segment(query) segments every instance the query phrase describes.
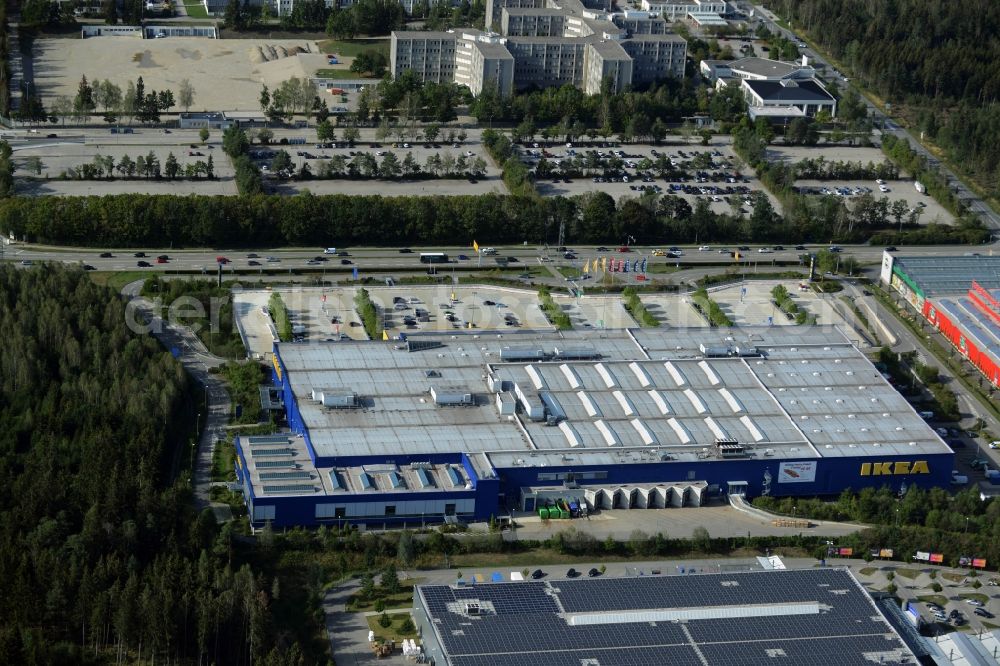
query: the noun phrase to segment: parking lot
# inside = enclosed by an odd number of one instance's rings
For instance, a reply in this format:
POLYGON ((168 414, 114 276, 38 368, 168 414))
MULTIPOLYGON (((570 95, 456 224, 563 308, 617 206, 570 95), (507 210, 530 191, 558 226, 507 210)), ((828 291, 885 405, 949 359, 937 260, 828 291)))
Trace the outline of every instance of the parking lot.
POLYGON ((776 281, 747 281, 711 291, 710 295, 738 326, 781 325, 795 325, 794 317, 790 317, 774 304, 771 290, 778 285, 785 287, 794 303, 811 315, 816 316, 816 323, 823 325, 839 325, 845 323, 832 303, 836 295, 820 294, 809 288, 801 289, 805 281, 780 280, 776 281))
POLYGON ((293 193, 306 189, 317 194, 336 193, 398 195, 441 194, 480 194, 494 192, 507 193, 499 174, 480 143, 440 144, 378 141, 351 146, 344 142, 285 146, 255 146, 249 154, 270 182, 279 192, 293 193), (382 179, 365 177, 364 161, 375 164, 380 170, 388 157, 394 157, 401 176, 406 173, 407 160, 420 172, 444 174, 448 173, 465 174, 447 178, 382 179), (289 180, 288 173, 274 172, 273 161, 278 150, 285 150, 291 157, 293 172, 297 173, 306 164, 316 180, 289 180), (320 179, 327 171, 345 176, 320 179), (355 178, 345 177, 352 171, 363 175, 355 178))
MULTIPOLYGON (((335 340, 341 336, 359 340, 368 339, 354 309, 353 301, 355 290, 351 288, 338 289, 302 287, 277 290, 286 306, 291 320, 301 341, 314 341, 335 340)), ((238 325, 243 330, 248 346, 248 353, 263 356, 271 352, 274 339, 273 333, 269 327, 270 317, 265 312, 273 290, 235 290, 233 296, 234 310, 238 325)))
MULTIPOLYGON (((918 222, 922 224, 934 223, 951 224, 955 218, 930 196, 917 192, 911 175, 901 171, 899 180, 889 180, 881 184, 873 180, 797 180, 796 185, 804 194, 831 195, 845 198, 849 204, 863 194, 868 194, 877 200, 884 197, 891 203, 896 200, 906 201, 908 211, 919 211, 918 222)), ((880 149, 872 147, 836 146, 779 146, 768 146, 766 159, 791 164, 807 159, 814 160, 821 159, 828 163, 839 162, 857 163, 863 165, 884 163, 889 160, 880 149)))
POLYGON ((579 329, 596 328, 594 329, 636 327, 639 326, 625 308, 620 295, 588 295, 578 298, 554 293, 553 298, 563 311, 568 314, 575 328, 579 329))
POLYGON ((921 224, 937 223, 942 224, 952 224, 955 218, 931 197, 916 191, 913 180, 886 181, 883 185, 873 181, 826 181, 802 180, 795 183, 804 193, 819 195, 831 195, 845 198, 849 206, 863 194, 868 194, 875 199, 888 198, 890 205, 897 200, 903 200, 906 204, 907 215, 914 210, 918 212, 917 221, 921 224), (885 188, 885 192, 880 190, 880 186, 885 188))
POLYGON ((516 331, 522 329, 551 329, 550 325, 539 307, 536 292, 481 285, 456 285, 422 286, 397 285, 393 287, 373 287, 368 289, 371 299, 384 315, 384 327, 392 335, 402 332, 447 331, 472 328, 516 331))
POLYGON ((750 196, 756 192, 765 192, 776 210, 781 210, 778 201, 766 191, 750 169, 744 168, 737 170, 738 162, 727 139, 717 138, 709 146, 679 145, 654 146, 646 144, 560 146, 556 147, 534 143, 521 146, 521 160, 531 169, 537 170, 540 163, 552 168, 552 175, 537 175, 536 187, 543 196, 567 196, 602 190, 617 199, 627 196, 641 196, 645 191, 682 196, 693 207, 699 198, 705 198, 715 213, 732 213, 734 206, 750 211, 750 196))
POLYGON ((157 142, 146 145, 138 143, 135 136, 122 136, 109 134, 105 137, 93 137, 86 142, 56 140, 39 144, 17 146, 14 155, 19 193, 32 195, 51 194, 75 195, 129 193, 236 195, 237 191, 233 179, 233 170, 229 158, 211 144, 161 143, 166 137, 156 136, 157 142), (157 180, 145 178, 136 173, 132 179, 125 180, 117 169, 113 174, 115 180, 61 180, 65 174, 78 170, 83 165, 93 164, 96 156, 113 158, 116 167, 126 155, 134 162, 140 157, 146 159, 150 153, 158 160, 162 175, 168 155, 173 154, 182 170, 199 161, 206 162, 212 156, 215 179, 199 178, 195 179, 157 180), (31 169, 33 158, 40 160, 40 174, 31 169))

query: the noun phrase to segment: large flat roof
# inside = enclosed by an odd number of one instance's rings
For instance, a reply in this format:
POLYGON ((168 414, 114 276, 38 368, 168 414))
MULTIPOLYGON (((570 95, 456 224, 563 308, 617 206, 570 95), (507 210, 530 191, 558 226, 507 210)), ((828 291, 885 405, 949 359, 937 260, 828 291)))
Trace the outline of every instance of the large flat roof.
POLYGON ((745 57, 732 61, 726 62, 714 61, 723 66, 727 67, 733 71, 742 71, 753 75, 764 76, 771 78, 781 78, 789 75, 802 68, 798 64, 757 57, 745 57))
POLYGON ((894 256, 894 266, 904 273, 927 295, 959 295, 967 292, 974 280, 986 289, 1000 289, 1000 256, 949 256, 945 257, 917 256, 894 256))
POLYGON ((703 328, 627 330, 413 335, 408 342, 342 342, 276 345, 314 450, 319 457, 389 457, 404 454, 482 453, 498 467, 515 466, 528 459, 539 464, 558 464, 567 453, 590 464, 617 462, 623 452, 653 450, 679 460, 703 460, 717 438, 731 437, 774 458, 816 458, 949 452, 944 443, 837 328, 831 327, 734 328, 732 332, 703 328), (330 409, 314 398, 314 390, 356 394, 363 409, 330 409), (707 359, 700 346, 710 350, 755 346, 764 355, 707 359), (562 421, 555 427, 529 417, 527 407, 544 405, 562 421), (501 415, 496 393, 521 406, 520 413, 501 415), (470 398, 454 405, 435 404, 441 393, 470 398))
POLYGON ((742 84, 750 88, 765 101, 780 101, 797 102, 801 101, 832 102, 836 99, 815 80, 787 80, 777 81, 744 79, 742 84))
POLYGON ((805 664, 834 662, 841 666, 918 663, 915 655, 847 569, 811 569, 805 570, 561 580, 479 584, 472 586, 418 586, 415 606, 428 616, 435 652, 440 645, 445 666, 515 666, 543 661, 550 666, 659 666, 663 664, 738 664, 749 666, 783 663, 805 664))

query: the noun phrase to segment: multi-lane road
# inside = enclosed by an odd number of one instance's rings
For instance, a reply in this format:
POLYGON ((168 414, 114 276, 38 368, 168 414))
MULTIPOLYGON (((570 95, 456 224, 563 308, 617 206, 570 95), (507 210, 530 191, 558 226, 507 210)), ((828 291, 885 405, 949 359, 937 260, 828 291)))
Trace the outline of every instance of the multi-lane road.
MULTIPOLYGON (((45 262, 88 265, 99 271, 120 271, 133 270, 199 273, 216 271, 220 256, 230 261, 224 265, 224 272, 255 270, 263 272, 281 272, 306 270, 351 272, 355 266, 364 271, 422 271, 428 267, 420 262, 420 251, 448 253, 449 263, 436 265, 439 269, 484 267, 496 268, 498 258, 514 258, 507 267, 514 270, 520 266, 544 264, 565 265, 605 256, 636 259, 647 257, 653 262, 694 266, 734 263, 730 253, 736 246, 710 246, 705 251, 691 246, 678 248, 683 252, 679 258, 655 256, 652 251, 666 248, 632 247, 628 253, 620 253, 614 246, 605 251, 592 246, 570 248, 577 258, 569 259, 554 248, 527 246, 497 247, 497 257, 485 256, 480 260, 472 249, 458 247, 412 248, 406 253, 400 252, 401 248, 336 248, 342 255, 324 253, 324 248, 270 249, 141 249, 58 248, 23 244, 13 244, 2 247, 2 260, 25 266, 45 262), (166 263, 157 263, 159 254, 170 258, 166 263), (140 261, 151 265, 139 268, 140 261)), ((741 262, 759 265, 798 263, 801 256, 824 249, 829 246, 812 244, 762 252, 758 244, 741 253, 741 262)), ((947 256, 966 253, 992 254, 1000 245, 993 243, 980 246, 915 246, 898 248, 898 254, 909 256, 947 256)), ((842 246, 841 256, 854 258, 862 264, 879 263, 883 252, 882 246, 842 246)))

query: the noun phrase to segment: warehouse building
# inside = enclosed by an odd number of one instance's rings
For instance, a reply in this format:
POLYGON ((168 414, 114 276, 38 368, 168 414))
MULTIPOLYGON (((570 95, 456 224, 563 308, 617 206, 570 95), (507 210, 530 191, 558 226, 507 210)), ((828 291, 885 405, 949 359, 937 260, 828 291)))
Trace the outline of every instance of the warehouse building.
POLYGON ((1000 257, 975 255, 950 257, 900 257, 884 251, 881 272, 881 281, 899 294, 924 318, 943 334, 969 362, 979 370, 994 387, 1000 388, 1000 257))
POLYGON ((480 521, 512 512, 562 512, 692 506, 723 495, 836 495, 846 488, 948 485, 955 455, 838 329, 831 327, 771 327, 719 331, 705 328, 560 332, 421 334, 402 341, 274 345, 274 379, 292 434, 237 438, 238 475, 254 526, 350 522, 381 526, 452 520, 480 521))
POLYGON ((897 627, 847 569, 814 569, 613 578, 587 578, 463 585, 418 586, 414 598, 414 612, 426 658, 436 666, 519 666, 543 662, 549 666, 660 666, 664 664, 738 664, 748 666, 783 664, 836 664, 840 666, 860 666, 921 663, 897 627))

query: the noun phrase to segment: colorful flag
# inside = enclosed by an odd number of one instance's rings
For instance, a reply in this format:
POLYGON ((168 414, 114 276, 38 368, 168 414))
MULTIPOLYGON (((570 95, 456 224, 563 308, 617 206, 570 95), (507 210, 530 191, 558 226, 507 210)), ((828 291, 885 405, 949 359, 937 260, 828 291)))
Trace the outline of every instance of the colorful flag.
POLYGON ((472 244, 472 249, 473 247, 474 251, 478 253, 479 251, 479 246, 477 242, 477 241, 474 240, 472 244))

